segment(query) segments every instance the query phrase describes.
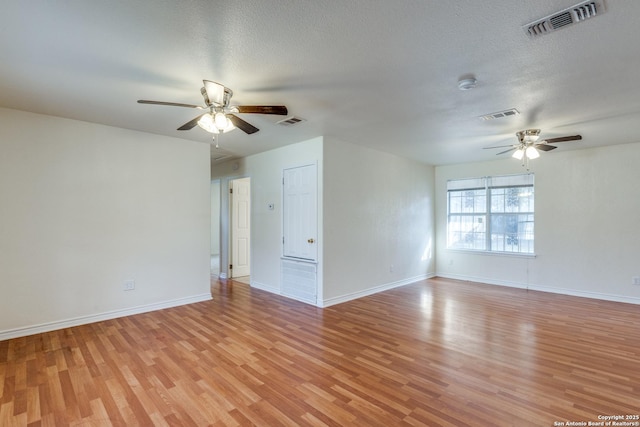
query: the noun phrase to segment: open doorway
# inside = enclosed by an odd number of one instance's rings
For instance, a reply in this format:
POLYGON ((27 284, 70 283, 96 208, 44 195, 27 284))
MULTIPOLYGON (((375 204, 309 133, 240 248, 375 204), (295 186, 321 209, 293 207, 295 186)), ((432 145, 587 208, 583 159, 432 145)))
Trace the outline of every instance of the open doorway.
POLYGON ((241 282, 250 283, 250 258, 251 246, 250 242, 251 228, 250 218, 251 208, 251 186, 250 177, 231 180, 230 186, 230 255, 229 277, 241 282))
POLYGON ((220 200, 221 185, 220 180, 211 180, 211 210, 210 241, 211 273, 211 277, 217 279, 220 274, 220 230, 221 228, 220 219, 221 205, 220 207, 221 198, 220 200))

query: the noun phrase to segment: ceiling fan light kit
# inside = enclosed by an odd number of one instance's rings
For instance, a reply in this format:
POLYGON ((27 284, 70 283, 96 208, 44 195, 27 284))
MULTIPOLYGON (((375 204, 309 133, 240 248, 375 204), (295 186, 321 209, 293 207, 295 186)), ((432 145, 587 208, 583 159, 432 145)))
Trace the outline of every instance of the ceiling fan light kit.
POLYGON ((227 133, 235 129, 235 127, 232 122, 225 117, 221 112, 216 114, 222 114, 222 120, 216 117, 209 113, 206 113, 199 119, 197 123, 199 127, 208 132, 214 134, 227 133))
POLYGON ((519 148, 512 154, 512 157, 519 160, 522 160, 524 156, 525 152, 525 151, 519 148))
POLYGON ((525 156, 529 159, 536 159, 540 157, 540 155, 539 153, 534 146, 531 145, 527 147, 525 151, 525 156))

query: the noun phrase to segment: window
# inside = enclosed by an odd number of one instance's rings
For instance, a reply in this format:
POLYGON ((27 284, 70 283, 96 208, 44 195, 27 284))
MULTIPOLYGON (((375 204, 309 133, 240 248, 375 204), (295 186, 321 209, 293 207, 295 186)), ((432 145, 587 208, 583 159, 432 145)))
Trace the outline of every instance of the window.
POLYGON ((515 175, 477 178, 447 181, 448 215, 447 247, 451 249, 472 250, 492 252, 530 254, 534 254, 534 185, 533 174, 515 175))

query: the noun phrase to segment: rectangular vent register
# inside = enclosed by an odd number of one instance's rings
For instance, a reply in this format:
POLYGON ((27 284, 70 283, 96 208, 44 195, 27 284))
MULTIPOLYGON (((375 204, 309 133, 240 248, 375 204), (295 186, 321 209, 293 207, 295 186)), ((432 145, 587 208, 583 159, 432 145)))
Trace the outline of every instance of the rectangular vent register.
POLYGON ((565 9, 543 18, 523 26, 524 30, 528 36, 534 38, 557 30, 571 25, 583 22, 589 19, 602 14, 605 12, 604 0, 599 0, 595 1, 583 1, 569 8, 565 9))

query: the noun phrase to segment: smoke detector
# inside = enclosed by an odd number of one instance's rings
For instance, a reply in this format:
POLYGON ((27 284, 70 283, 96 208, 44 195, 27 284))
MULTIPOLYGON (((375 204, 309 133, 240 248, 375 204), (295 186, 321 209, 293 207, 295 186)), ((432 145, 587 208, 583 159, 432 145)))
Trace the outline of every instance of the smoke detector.
POLYGON ((470 77, 468 78, 464 78, 459 80, 458 83, 458 88, 461 90, 470 90, 476 87, 477 85, 477 81, 474 77, 470 77))
POLYGON ((548 16, 523 26, 523 28, 529 37, 534 38, 557 30, 571 25, 579 23, 599 15, 605 12, 604 0, 597 0, 595 1, 584 1, 548 16))

